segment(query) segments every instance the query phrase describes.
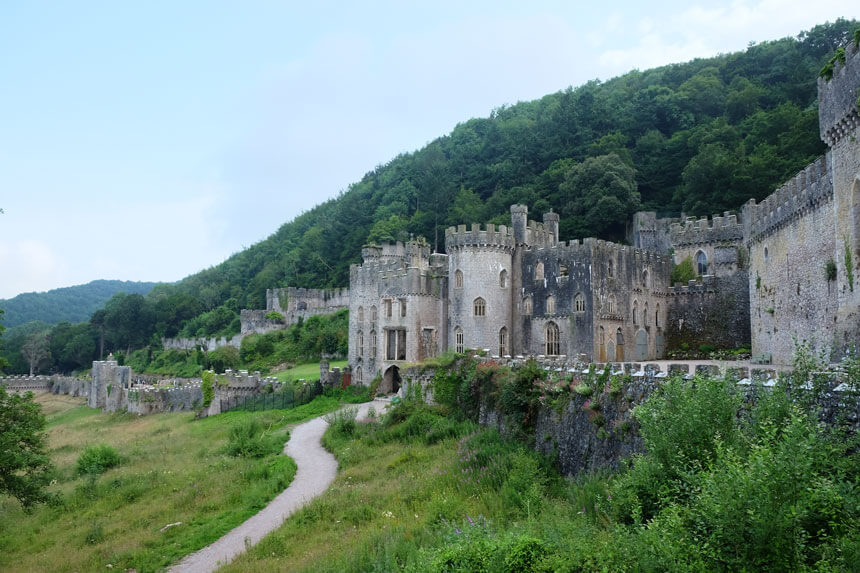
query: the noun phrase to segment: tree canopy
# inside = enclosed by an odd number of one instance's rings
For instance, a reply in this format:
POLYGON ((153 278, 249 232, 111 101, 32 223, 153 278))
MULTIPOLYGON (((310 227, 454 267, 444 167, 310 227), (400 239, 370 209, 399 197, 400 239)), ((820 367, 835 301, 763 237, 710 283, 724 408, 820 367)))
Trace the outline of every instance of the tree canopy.
POLYGON ((13 496, 26 508, 49 500, 51 496, 45 489, 52 477, 53 466, 46 452, 45 420, 40 407, 33 399, 33 394, 20 395, 7 393, 5 386, 0 386, 0 494, 13 496))

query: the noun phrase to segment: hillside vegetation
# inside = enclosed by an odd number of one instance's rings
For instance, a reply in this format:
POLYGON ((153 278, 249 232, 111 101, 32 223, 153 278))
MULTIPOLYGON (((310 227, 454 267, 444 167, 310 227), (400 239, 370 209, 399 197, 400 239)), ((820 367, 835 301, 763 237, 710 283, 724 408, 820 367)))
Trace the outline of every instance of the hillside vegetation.
POLYGON ((10 299, 0 300, 0 307, 5 310, 5 324, 8 329, 28 322, 37 321, 50 325, 65 322, 75 323, 89 320, 92 313, 101 308, 111 297, 120 292, 145 295, 158 283, 111 280, 95 280, 83 285, 53 289, 46 292, 20 294, 10 299))

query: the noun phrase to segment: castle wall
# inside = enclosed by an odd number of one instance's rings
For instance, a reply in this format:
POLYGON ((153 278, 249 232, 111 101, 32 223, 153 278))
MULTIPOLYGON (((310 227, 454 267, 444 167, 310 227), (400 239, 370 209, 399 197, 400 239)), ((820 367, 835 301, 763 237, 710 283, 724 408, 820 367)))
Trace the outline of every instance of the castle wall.
POLYGON ((331 314, 349 306, 350 297, 349 288, 323 289, 312 289, 289 287, 278 289, 267 289, 266 297, 267 303, 266 312, 278 312, 285 316, 285 323, 282 328, 296 323, 300 317, 306 319, 313 315, 331 314))
POLYGON ((704 274, 722 277, 745 271, 746 255, 743 244, 744 236, 744 227, 735 214, 726 213, 722 216, 714 216, 710 221, 706 218, 695 219, 691 217, 687 218, 684 224, 674 223, 670 225, 670 239, 676 265, 688 257, 692 260, 695 268, 699 251, 706 255, 708 268, 704 274))
POLYGON ((735 273, 728 276, 717 277, 707 276, 700 282, 692 281, 686 286, 677 285, 669 289, 667 300, 669 309, 666 327, 666 343, 668 349, 679 349, 685 344, 694 349, 705 344, 718 348, 732 348, 749 347, 751 342, 749 288, 747 273, 735 273))

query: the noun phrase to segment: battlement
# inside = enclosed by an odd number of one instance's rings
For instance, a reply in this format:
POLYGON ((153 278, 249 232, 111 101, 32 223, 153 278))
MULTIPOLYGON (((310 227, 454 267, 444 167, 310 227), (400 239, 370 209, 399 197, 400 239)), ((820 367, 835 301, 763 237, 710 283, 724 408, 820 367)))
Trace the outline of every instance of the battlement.
POLYGON ((513 229, 503 225, 486 224, 482 230, 481 224, 473 223, 469 229, 466 225, 446 228, 445 239, 446 252, 450 252, 461 248, 472 247, 492 247, 507 250, 511 250, 515 247, 513 229))
POLYGON ((806 213, 816 209, 822 204, 831 200, 833 195, 833 185, 829 167, 832 161, 830 151, 825 156, 821 156, 757 205, 752 198, 744 207, 744 220, 747 226, 745 235, 748 244, 757 241, 806 213))
POLYGON ((820 137, 829 147, 833 147, 839 140, 855 131, 860 125, 860 114, 858 114, 858 92, 860 92, 860 50, 852 41, 845 48, 845 63, 836 62, 831 80, 823 78, 818 78, 819 119, 820 137))
POLYGON ((705 275, 697 279, 691 280, 685 285, 678 284, 670 286, 667 292, 667 296, 684 296, 711 293, 717 289, 718 283, 718 279, 712 275, 705 275))
POLYGON ((680 247, 703 244, 709 244, 731 242, 742 242, 744 235, 744 228, 743 224, 736 215, 729 212, 724 212, 723 216, 715 215, 710 219, 704 217, 697 219, 693 217, 687 217, 684 223, 671 223, 670 228, 670 237, 673 247, 680 247))

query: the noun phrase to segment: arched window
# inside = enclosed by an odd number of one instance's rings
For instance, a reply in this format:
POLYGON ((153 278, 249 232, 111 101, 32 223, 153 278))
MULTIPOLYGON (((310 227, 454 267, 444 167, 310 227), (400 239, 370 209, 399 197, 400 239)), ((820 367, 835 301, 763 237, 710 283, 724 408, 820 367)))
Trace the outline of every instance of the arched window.
POLYGON ((501 288, 507 288, 508 276, 508 275, 507 271, 503 269, 500 273, 499 278, 499 283, 501 288))
POLYGON ((703 275, 707 274, 708 267, 707 256, 703 251, 699 250, 696 255, 696 259, 697 271, 699 275, 703 275))
POLYGON ((530 297, 525 297, 523 300, 523 314, 526 315, 531 315, 533 311, 532 308, 532 298, 530 297))
POLYGON ((474 315, 482 317, 486 315, 486 304, 484 298, 479 297, 474 300, 474 315))
POLYGON ((362 357, 364 353, 364 336, 362 331, 358 331, 357 338, 357 345, 358 349, 357 354, 360 357, 362 357))
POLYGON ((363 372, 361 367, 359 364, 359 366, 355 371, 355 381, 359 384, 363 382, 363 372))
POLYGON ((659 302, 656 306, 655 315, 655 325, 658 329, 659 328, 661 327, 660 320, 660 306, 659 302))
POLYGON ((648 304, 646 301, 644 304, 643 316, 643 326, 648 326, 649 324, 649 309, 648 304))
POLYGON ((377 319, 377 308, 374 304, 371 308, 371 321, 376 323, 377 319))
POLYGON ((545 354, 549 356, 555 356, 560 354, 560 339, 558 326, 553 322, 549 322, 546 327, 546 347, 545 354))
POLYGON ((377 334, 375 330, 370 331, 370 359, 373 360, 376 358, 377 352, 377 334))
POLYGON ((545 279, 544 278, 544 266, 542 262, 538 262, 535 267, 535 272, 534 277, 536 281, 545 279))
POLYGON ((402 317, 406 317, 406 299, 400 299, 400 316, 402 317))
POLYGON ((608 277, 610 278, 614 277, 614 262, 611 258, 608 261, 607 273, 608 271, 608 277))
POLYGON ((359 306, 358 309, 358 320, 359 322, 363 322, 364 320, 364 311, 363 306, 359 306))
POLYGON ((616 332, 616 346, 620 346, 624 344, 624 340, 623 336, 622 329, 619 327, 616 332))
POLYGON ((457 288, 463 288, 463 273, 458 268, 455 272, 454 277, 454 287, 457 288))
POLYGON ((632 317, 632 322, 634 325, 638 324, 638 301, 634 300, 633 304, 632 317))
POLYGON ((617 310, 616 299, 614 295, 610 295, 609 299, 608 300, 608 310, 609 314, 615 314, 617 310))
POLYGON ((508 354, 508 333, 507 328, 503 326, 499 332, 499 356, 503 357, 508 354))
POLYGON ((575 312, 585 312, 585 299, 582 293, 576 293, 574 301, 574 308, 575 312))
POLYGON ((554 314, 555 312, 555 297, 551 295, 549 295, 546 299, 546 313, 549 314, 554 314))
POLYGON ((455 352, 460 353, 464 353, 464 337, 463 330, 459 327, 455 327, 455 352))
POLYGON ((647 269, 643 271, 642 278, 642 285, 645 289, 649 287, 649 274, 647 269))

